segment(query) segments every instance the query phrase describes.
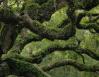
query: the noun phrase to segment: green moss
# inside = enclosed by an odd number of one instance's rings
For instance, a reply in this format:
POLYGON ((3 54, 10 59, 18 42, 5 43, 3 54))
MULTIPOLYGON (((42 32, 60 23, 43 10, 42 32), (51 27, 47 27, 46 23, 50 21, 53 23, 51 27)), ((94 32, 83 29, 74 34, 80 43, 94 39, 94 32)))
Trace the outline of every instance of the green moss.
POLYGON ((89 13, 95 13, 99 14, 99 5, 97 5, 97 6, 90 10, 89 13))
POLYGON ((53 27, 54 28, 58 27, 62 22, 68 18, 66 14, 66 12, 67 8, 65 7, 61 9, 60 9, 53 14, 52 15, 50 21, 42 23, 46 26, 53 27), (46 24, 47 22, 47 25, 46 24))
POLYGON ((62 40, 56 40, 52 41, 45 39, 41 41, 37 42, 33 42, 26 46, 21 53, 21 56, 28 57, 32 57, 37 56, 41 54, 43 54, 40 56, 45 55, 51 52, 47 49, 51 48, 55 48, 60 47, 61 48, 72 47, 76 47, 77 45, 78 44, 76 39, 74 38, 72 38, 66 41, 62 40))
POLYGON ((82 24, 86 24, 89 23, 89 17, 87 16, 85 17, 83 17, 80 23, 82 24))
POLYGON ((23 74, 26 73, 30 72, 38 77, 51 77, 41 69, 35 64, 33 64, 23 61, 15 59, 8 59, 6 60, 10 67, 15 70, 22 74, 23 72, 23 74), (15 67, 16 67, 16 68, 15 69, 15 67))

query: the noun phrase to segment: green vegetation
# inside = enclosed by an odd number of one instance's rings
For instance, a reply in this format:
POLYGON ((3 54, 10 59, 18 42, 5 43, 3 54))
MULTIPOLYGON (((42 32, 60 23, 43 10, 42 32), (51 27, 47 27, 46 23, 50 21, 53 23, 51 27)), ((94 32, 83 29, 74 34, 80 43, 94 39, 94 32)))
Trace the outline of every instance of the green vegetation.
POLYGON ((1 0, 0 9, 0 77, 99 77, 99 25, 99 0, 1 0))

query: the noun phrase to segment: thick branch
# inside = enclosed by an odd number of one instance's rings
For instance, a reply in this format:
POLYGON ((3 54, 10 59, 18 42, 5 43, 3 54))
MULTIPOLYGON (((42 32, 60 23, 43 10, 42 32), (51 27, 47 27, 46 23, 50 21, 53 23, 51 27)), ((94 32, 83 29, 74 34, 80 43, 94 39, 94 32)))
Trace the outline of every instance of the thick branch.
POLYGON ((14 51, 11 52, 21 53, 20 52, 24 47, 24 46, 33 41, 38 41, 42 40, 42 37, 41 37, 37 35, 27 31, 27 29, 23 29, 19 35, 16 39, 16 40, 12 48, 10 49, 14 51))
POLYGON ((89 50, 91 49, 82 48, 78 48, 74 50, 76 52, 80 54, 85 54, 96 60, 99 60, 99 54, 95 53, 96 52, 89 50))
POLYGON ((92 66, 88 66, 84 64, 79 63, 74 60, 69 59, 71 60, 67 59, 69 60, 64 60, 60 61, 50 64, 49 64, 45 66, 40 67, 45 71, 48 71, 54 68, 55 68, 63 66, 68 65, 72 66, 76 68, 80 71, 87 71, 94 72, 99 71, 99 66, 93 65, 92 66))
POLYGON ((35 20, 33 20, 27 15, 23 15, 22 17, 17 14, 11 13, 11 15, 7 16, 8 15, 4 15, 3 11, 1 11, 0 16, 0 21, 1 21, 8 24, 10 23, 13 24, 19 24, 19 23, 23 26, 27 27, 29 29, 33 32, 39 35, 44 38, 53 39, 67 39, 75 34, 75 27, 71 24, 69 24, 63 28, 59 28, 53 29, 54 28, 49 28, 45 26, 39 22, 35 20), (21 24, 24 23, 23 25, 21 24), (21 21, 22 20, 24 21, 21 21), (10 22, 11 21, 13 22, 10 22))
POLYGON ((72 52, 76 52, 78 54, 82 55, 83 54, 87 55, 93 59, 98 60, 99 60, 99 54, 98 54, 93 51, 92 51, 89 49, 77 47, 77 45, 72 45, 74 44, 69 45, 69 43, 66 47, 64 43, 64 47, 60 47, 63 46, 61 44, 57 46, 56 44, 56 48, 54 45, 55 44, 51 45, 47 48, 43 49, 43 52, 41 53, 36 54, 34 58, 33 56, 34 60, 37 58, 38 59, 36 60, 41 59, 50 54, 53 52, 58 51, 56 50, 61 51, 71 50, 72 52))
MULTIPOLYGON (((18 36, 13 46, 7 53, 2 55, 2 60, 5 60, 7 58, 12 58, 21 59, 21 60, 30 62, 35 63, 39 63, 42 61, 40 60, 35 60, 37 59, 33 60, 32 58, 27 58, 20 55, 21 52, 25 45, 33 41, 39 41, 43 38, 35 34, 31 34, 30 32, 30 34, 26 32, 25 33, 25 37, 23 34, 22 37, 20 33, 19 38, 18 36), (19 39, 20 39, 20 40, 19 41, 19 39)), ((26 31, 26 30, 25 29, 25 31, 26 31)))
POLYGON ((17 71, 18 71, 19 74, 23 74, 23 75, 27 73, 30 73, 36 75, 36 77, 52 77, 49 75, 41 69, 35 64, 33 64, 23 61, 14 59, 10 58, 12 59, 6 59, 6 61, 8 64, 12 71, 12 72, 17 71))
POLYGON ((54 28, 49 28, 45 26, 39 22, 35 20, 33 20, 27 15, 23 15, 22 18, 23 21, 25 26, 33 32, 43 37, 43 38, 54 39, 67 39, 75 34, 75 27, 71 24, 68 25, 63 28, 58 28, 52 29, 54 28))
MULTIPOLYGON (((46 46, 41 48, 40 51, 35 54, 30 54, 33 56, 29 58, 25 58, 24 55, 23 56, 21 52, 20 56, 16 50, 18 49, 14 48, 8 52, 6 57, 12 57, 24 60, 35 63, 40 63, 41 62, 43 58, 52 53, 53 53, 53 52, 58 50, 59 51, 63 51, 70 50, 77 53, 81 55, 84 54, 85 54, 96 60, 99 60, 99 54, 98 54, 94 52, 89 49, 83 48, 78 47, 79 44, 76 39, 70 39, 66 41, 61 40, 61 41, 56 40, 54 41, 48 41, 44 44, 46 44, 46 46)), ((41 42, 37 42, 35 43, 39 43, 41 42)))
MULTIPOLYGON (((66 50, 75 49, 78 45, 78 43, 76 39, 75 38, 71 38, 73 39, 70 39, 66 41, 61 40, 59 41, 60 40, 48 41, 43 44, 46 44, 46 46, 43 46, 40 50, 40 51, 35 54, 32 54, 32 59, 33 61, 37 60, 41 60, 48 55, 57 50, 65 51, 66 50)), ((25 55, 22 55, 22 52, 21 55, 23 56, 25 55)), ((40 43, 39 41, 38 44, 40 43)), ((37 43, 37 42, 36 41, 36 43, 37 43)))
MULTIPOLYGON (((83 17, 87 16, 91 16, 92 17, 93 16, 99 16, 99 13, 91 13, 87 11, 81 10, 76 10, 75 13, 77 14, 77 18, 76 23, 77 25, 80 24, 81 21, 83 17)), ((97 20, 98 18, 98 17, 95 19, 97 20)))
MULTIPOLYGON (((66 41, 61 40, 61 41, 56 40, 54 41, 47 41, 46 44, 48 44, 44 47, 42 47, 42 48, 39 52, 35 54, 30 54, 33 56, 28 58, 27 57, 23 57, 25 56, 21 54, 23 53, 19 54, 18 53, 16 50, 18 49, 14 48, 9 51, 8 52, 8 53, 2 56, 2 58, 3 60, 7 58, 12 58, 10 57, 15 58, 27 61, 34 63, 40 63, 44 57, 53 52, 53 51, 60 50, 64 50, 75 49, 78 45, 78 43, 76 39, 72 38, 73 39, 70 39, 66 41)), ((39 41, 38 43, 40 43, 39 41)))

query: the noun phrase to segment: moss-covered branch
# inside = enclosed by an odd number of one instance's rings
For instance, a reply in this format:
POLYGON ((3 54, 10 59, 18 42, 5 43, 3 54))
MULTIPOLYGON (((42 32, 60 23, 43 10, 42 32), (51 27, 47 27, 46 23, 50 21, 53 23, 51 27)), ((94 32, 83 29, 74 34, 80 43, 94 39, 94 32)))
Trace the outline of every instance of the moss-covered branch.
MULTIPOLYGON (((19 53, 19 49, 18 51, 16 51, 18 47, 16 45, 15 47, 17 48, 13 48, 7 53, 8 54, 4 56, 6 57, 2 57, 2 59, 9 58, 10 57, 11 59, 11 57, 14 58, 20 59, 23 60, 34 63, 40 63, 41 62, 43 58, 52 53, 53 53, 53 52, 58 50, 59 51, 72 50, 70 51, 75 52, 81 54, 85 54, 96 60, 99 60, 99 54, 98 54, 94 52, 89 49, 83 48, 78 47, 79 45, 78 41, 74 38, 70 39, 66 41, 61 40, 59 41, 60 40, 48 41, 43 44, 46 44, 46 46, 41 48, 40 51, 34 54, 30 54, 33 56, 28 58, 23 55, 24 53, 25 52, 21 52, 21 54, 17 54, 19 53)), ((19 48, 21 46, 20 44, 19 48)), ((40 43, 39 41, 38 43, 40 43)))
POLYGON ((45 38, 52 39, 67 39, 75 34, 75 29, 73 25, 71 24, 69 24, 63 28, 50 28, 45 26, 39 22, 35 20, 33 20, 26 14, 22 16, 21 19, 23 20, 25 27, 26 27, 32 31, 33 32, 45 38))
MULTIPOLYGON (((17 46, 13 47, 11 47, 13 48, 9 50, 7 54, 2 55, 2 59, 5 60, 7 58, 14 58, 23 60, 34 63, 40 63, 44 57, 53 52, 53 51, 60 50, 64 50, 75 49, 78 45, 78 43, 76 39, 75 38, 71 38, 73 39, 70 39, 66 41, 61 40, 59 41, 60 40, 48 41, 49 42, 45 47, 40 50, 42 51, 39 51, 39 52, 35 54, 30 54, 34 56, 28 58, 23 55, 21 54, 23 53, 19 54, 20 53, 18 49, 17 50, 18 47, 17 46)), ((19 43, 21 45, 19 47, 22 45, 19 43)))
POLYGON ((19 34, 15 41, 15 42, 12 48, 11 49, 13 52, 20 53, 24 47, 24 46, 33 41, 38 41, 42 40, 42 36, 41 38, 40 36, 35 34, 31 32, 28 31, 30 30, 24 29, 19 33, 19 34))
MULTIPOLYGON (((69 50, 76 53, 80 55, 84 54, 96 60, 99 60, 99 54, 96 53, 96 52, 89 49, 85 48, 78 47, 78 45, 76 41, 75 41, 73 45, 73 43, 69 44, 69 43, 66 45, 66 43, 60 44, 63 42, 61 40, 61 43, 60 42, 59 44, 57 40, 57 44, 52 43, 51 45, 51 42, 49 46, 42 49, 41 52, 41 53, 34 54, 36 55, 32 58, 35 60, 36 58, 37 60, 40 59, 44 59, 42 58, 58 50, 59 51, 64 51, 69 50)), ((69 42, 70 41, 66 41, 68 42, 69 42)))
POLYGON ((99 19, 98 15, 99 17, 99 13, 91 13, 87 11, 81 10, 76 10, 75 12, 77 16, 76 25, 79 29, 79 25, 83 17, 88 16, 90 18, 91 16, 91 22, 93 22, 94 20, 94 22, 99 19), (94 16, 98 16, 94 19, 92 19, 92 17, 96 17, 94 16))
POLYGON ((77 44, 76 40, 73 44, 73 41, 70 45, 69 42, 70 41, 66 41, 68 42, 66 46, 66 43, 60 44, 63 42, 61 40, 61 43, 58 43, 58 40, 57 43, 57 44, 52 43, 51 45, 51 42, 49 46, 42 49, 41 52, 41 53, 34 54, 36 55, 32 58, 35 60, 36 59, 40 59, 58 50, 59 51, 64 51, 69 50, 76 53, 80 55, 84 54, 96 60, 99 60, 99 54, 94 51, 90 50, 90 49, 78 47, 79 44, 77 44))
POLYGON ((10 59, 6 59, 6 61, 11 69, 13 71, 11 72, 16 72, 16 70, 18 74, 19 72, 19 74, 24 76, 25 75, 27 74, 25 73, 30 73, 37 77, 52 77, 49 75, 41 69, 35 64, 31 64, 31 63, 19 60, 15 59, 8 58, 10 59))
MULTIPOLYGON (((43 47, 42 47, 39 52, 35 53, 37 54, 32 54, 32 57, 33 61, 37 60, 41 60, 46 56, 57 50, 62 50, 60 51, 64 50, 63 51, 77 48, 78 44, 77 40, 74 38, 72 38, 66 41, 62 40, 58 40, 50 41, 49 40, 43 44, 47 45, 43 47)), ((22 52, 21 55, 23 56, 25 55, 22 55, 22 52)), ((38 43, 40 43, 39 41, 38 43)), ((23 51, 23 53, 24 53, 24 52, 23 51)))
MULTIPOLYGON (((85 54, 92 58, 96 60, 99 60, 99 54, 95 53, 96 52, 89 50, 91 49, 81 48, 80 49, 79 45, 78 41, 74 38, 72 38, 66 41, 61 40, 59 41, 60 40, 49 41, 49 40, 43 44, 46 44, 46 46, 42 47, 39 52, 38 52, 34 54, 30 54, 33 56, 28 58, 23 55, 24 53, 25 52, 21 52, 21 54, 18 53, 20 53, 18 49, 19 46, 19 48, 25 45, 23 44, 25 43, 29 40, 31 39, 29 37, 29 39, 28 38, 26 42, 18 43, 18 47, 15 45, 7 54, 2 56, 2 59, 8 58, 12 58, 10 57, 14 58, 19 59, 30 62, 35 63, 40 63, 41 62, 43 58, 52 53, 58 50, 59 51, 72 50, 70 51, 75 52, 82 55, 83 54, 85 54)), ((39 43, 41 42, 36 42, 39 43)))
POLYGON ((72 50, 80 54, 85 54, 96 60, 99 60, 99 54, 96 53, 96 52, 86 48, 82 48, 78 47, 79 48, 72 50))
POLYGON ((76 60, 66 59, 68 60, 64 60, 52 63, 45 66, 40 67, 45 71, 48 71, 54 68, 61 67, 62 66, 69 65, 74 67, 80 71, 87 71, 94 72, 99 71, 99 66, 94 65, 90 66, 83 64, 80 63, 75 61, 76 60))
POLYGON ((99 23, 89 23, 87 24, 79 24, 78 23, 77 28, 82 29, 94 29, 98 34, 99 32, 99 23))
MULTIPOLYGON (((24 27, 28 28, 29 29, 33 32, 39 35, 44 38, 53 39, 67 39, 75 34, 75 28, 71 23, 67 25, 63 28, 55 28, 57 29, 47 27, 45 26, 41 23, 36 20, 33 20, 27 15, 20 16, 19 14, 15 14, 11 12, 11 14, 7 16, 8 15, 4 15, 4 13, 1 13, 0 17, 0 21, 2 21, 2 22, 10 24, 10 23, 13 24, 20 24, 24 27), (13 22, 10 22, 11 21, 13 22), (25 24, 22 24, 23 23, 25 24)), ((3 12, 2 10, 1 12, 3 12)), ((9 10, 8 12, 10 12, 9 10)))
POLYGON ((29 72, 36 75, 38 77, 52 77, 50 76, 46 73, 43 71, 48 71, 55 68, 67 65, 73 66, 74 67, 80 71, 87 71, 94 72, 99 71, 99 66, 95 65, 88 65, 77 62, 75 60, 69 59, 56 62, 43 66, 42 66, 39 68, 37 65, 29 63, 24 61, 13 59, 9 59, 11 58, 5 60, 8 64, 12 70, 12 72, 18 71, 17 72, 22 75, 25 73, 29 73, 29 72), (43 69, 40 69, 41 67, 43 69), (26 66, 28 67, 25 67, 26 66))

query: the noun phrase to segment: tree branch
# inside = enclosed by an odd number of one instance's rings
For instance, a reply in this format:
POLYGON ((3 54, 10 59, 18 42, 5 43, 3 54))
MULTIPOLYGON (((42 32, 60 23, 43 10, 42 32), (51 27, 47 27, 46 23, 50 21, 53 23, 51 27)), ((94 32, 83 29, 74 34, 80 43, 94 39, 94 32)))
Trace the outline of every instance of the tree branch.
MULTIPOLYGON (((18 53, 19 51, 17 53, 16 49, 17 51, 17 47, 15 48, 10 49, 7 54, 2 55, 2 59, 5 60, 7 58, 15 58, 30 62, 35 63, 40 63, 44 57, 53 52, 53 51, 60 50, 64 50, 75 49, 78 45, 78 43, 76 39, 75 38, 71 38, 73 39, 70 39, 66 41, 60 40, 62 41, 56 40, 52 41, 48 41, 46 42, 47 44, 44 48, 43 46, 40 52, 39 50, 39 52, 35 54, 30 54, 33 56, 28 58, 23 55, 22 56, 22 52, 21 54, 18 53), (48 42, 50 43, 47 43, 48 42)), ((39 41, 38 43, 40 43, 39 41)))
MULTIPOLYGON (((41 60, 48 55, 57 50, 61 50, 62 51, 66 50, 75 49, 78 45, 78 43, 76 39, 75 38, 71 38, 73 39, 70 39, 66 41, 60 40, 59 42, 58 40, 52 41, 48 41, 48 44, 46 41, 47 45, 46 46, 41 48, 41 49, 42 50, 37 53, 33 55, 32 56, 33 61, 37 60, 41 60)), ((39 43, 39 42, 38 41, 38 43, 39 43)))
POLYGON ((31 63, 19 60, 13 59, 14 58, 9 58, 5 60, 6 63, 7 61, 7 63, 11 69, 13 73, 14 72, 16 71, 20 74, 24 74, 23 75, 27 73, 29 73, 34 74, 35 77, 36 74, 36 77, 52 77, 50 75, 45 72, 35 64, 31 64, 31 63))
POLYGON ((89 50, 91 49, 82 48, 78 47, 78 48, 74 50, 76 52, 80 54, 85 54, 96 60, 99 60, 99 54, 95 53, 96 52, 89 50))
POLYGON ((79 24, 78 23, 77 28, 82 29, 94 29, 98 34, 99 32, 99 23, 89 23, 87 24, 79 24))
POLYGON ((43 37, 43 38, 54 39, 67 39, 75 34, 75 29, 73 25, 71 24, 68 25, 63 28, 56 28, 52 29, 54 28, 49 28, 45 26, 39 22, 35 20, 32 20, 28 15, 24 15, 23 14, 22 19, 26 28, 30 29, 31 31, 43 37))
MULTIPOLYGON (((12 48, 10 49, 13 50, 14 48, 15 52, 17 53, 21 53, 21 51, 24 47, 24 46, 33 41, 38 41, 43 40, 41 39, 43 38, 38 35, 34 34, 30 32, 29 33, 27 29, 23 29, 20 33, 16 39, 16 40, 12 48)), ((13 52, 14 52, 14 51, 13 51, 13 52)))
POLYGON ((63 66, 68 65, 72 66, 76 68, 80 71, 87 71, 94 72, 99 71, 99 66, 94 65, 90 66, 88 66, 84 64, 79 63, 74 60, 68 59, 69 60, 64 60, 52 63, 45 66, 40 67, 45 71, 48 71, 55 68, 63 66))
MULTIPOLYGON (((58 50, 59 51, 63 51, 70 50, 77 53, 81 55, 84 54, 85 54, 96 60, 99 60, 99 54, 97 54, 89 49, 83 48, 78 47, 79 45, 78 41, 76 39, 72 38, 73 39, 70 39, 66 41, 61 40, 61 41, 56 40, 52 41, 49 41, 45 42, 46 46, 41 48, 41 50, 35 54, 30 54, 33 56, 29 58, 24 57, 24 54, 23 56, 21 52, 21 56, 19 53, 18 55, 19 50, 15 49, 19 47, 15 46, 16 48, 13 47, 9 52, 8 52, 6 57, 8 57, 12 58, 10 57, 14 58, 12 57, 24 60, 29 62, 36 63, 40 63, 41 62, 43 58, 52 53, 53 53, 53 52, 58 50)), ((23 43, 18 43, 24 45, 24 43, 22 44, 23 43)), ((37 42, 35 43, 39 43, 41 42, 37 42)), ((21 46, 20 44, 19 48, 21 46)), ((4 59, 3 56, 2 58, 4 59)))

